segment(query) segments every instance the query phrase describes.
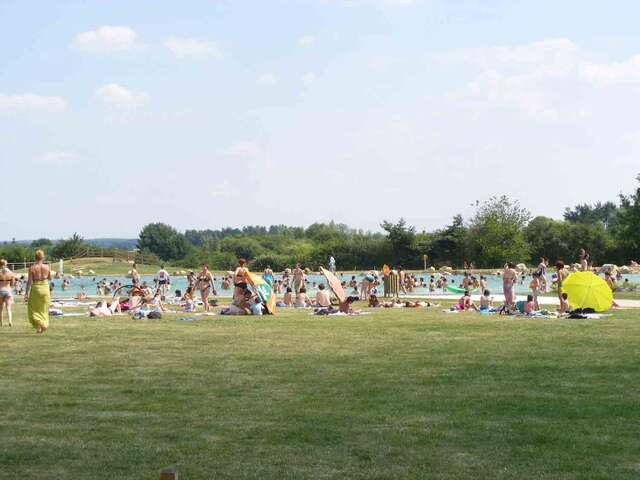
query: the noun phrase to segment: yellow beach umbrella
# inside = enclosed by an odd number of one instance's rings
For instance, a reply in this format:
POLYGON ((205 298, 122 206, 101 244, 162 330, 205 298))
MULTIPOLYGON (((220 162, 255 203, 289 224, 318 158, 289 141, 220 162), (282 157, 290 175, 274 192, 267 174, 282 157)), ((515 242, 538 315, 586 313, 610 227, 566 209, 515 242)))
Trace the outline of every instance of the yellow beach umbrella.
POLYGON ((591 308, 597 312, 607 311, 611 308, 613 301, 613 297, 612 292, 608 284, 603 279, 591 272, 575 272, 568 276, 562 285, 562 291, 567 293, 569 305, 574 309, 581 308, 591 308))

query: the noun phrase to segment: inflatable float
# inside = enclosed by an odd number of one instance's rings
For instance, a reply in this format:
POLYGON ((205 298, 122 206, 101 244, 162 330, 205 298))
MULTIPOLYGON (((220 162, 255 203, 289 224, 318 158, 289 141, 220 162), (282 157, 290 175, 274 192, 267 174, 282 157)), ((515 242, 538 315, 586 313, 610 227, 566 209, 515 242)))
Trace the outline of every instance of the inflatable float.
POLYGON ((478 289, 468 289, 462 288, 452 285, 447 285, 446 287, 449 292, 457 294, 464 294, 464 293, 467 289, 470 293, 475 291, 478 289))

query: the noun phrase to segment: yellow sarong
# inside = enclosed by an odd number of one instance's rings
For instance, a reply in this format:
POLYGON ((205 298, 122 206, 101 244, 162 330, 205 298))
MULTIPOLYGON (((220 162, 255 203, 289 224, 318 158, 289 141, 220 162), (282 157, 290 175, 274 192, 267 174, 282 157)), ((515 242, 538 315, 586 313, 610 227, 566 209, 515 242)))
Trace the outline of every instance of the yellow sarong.
POLYGON ((50 297, 49 282, 46 280, 38 280, 33 282, 29 293, 28 304, 28 318, 31 324, 36 328, 40 327, 47 329, 49 325, 49 311, 50 297))

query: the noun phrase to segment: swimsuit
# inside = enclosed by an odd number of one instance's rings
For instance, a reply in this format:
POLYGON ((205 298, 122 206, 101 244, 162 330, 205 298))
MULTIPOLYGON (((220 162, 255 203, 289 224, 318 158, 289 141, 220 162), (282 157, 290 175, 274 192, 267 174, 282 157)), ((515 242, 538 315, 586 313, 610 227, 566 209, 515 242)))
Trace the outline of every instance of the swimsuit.
POLYGON ((9 287, 4 287, 0 288, 0 298, 7 299, 12 298, 13 296, 12 289, 9 287))
POLYGON ((210 284, 211 282, 209 277, 205 276, 202 276, 198 278, 198 282, 200 283, 200 289, 202 290, 210 288, 210 284), (203 283, 207 284, 205 285, 207 286, 203 286, 203 283))

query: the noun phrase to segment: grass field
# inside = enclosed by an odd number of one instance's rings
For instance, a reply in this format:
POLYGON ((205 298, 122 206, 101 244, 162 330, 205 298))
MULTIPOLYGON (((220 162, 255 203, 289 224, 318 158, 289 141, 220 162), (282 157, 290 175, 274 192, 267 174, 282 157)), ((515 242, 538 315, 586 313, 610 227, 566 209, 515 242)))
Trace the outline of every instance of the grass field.
POLYGON ((26 323, 24 305, 18 305, 14 328, 0 328, 0 479, 157 479, 160 468, 177 467, 181 479, 355 478, 360 479, 418 478, 439 479, 635 479, 640 477, 640 311, 626 310, 600 320, 539 320, 442 314, 439 309, 379 310, 362 317, 312 317, 305 311, 288 311, 273 317, 202 317, 188 323, 168 314, 161 320, 132 321, 128 316, 97 320, 81 317, 53 319, 49 333, 38 337, 26 323))

